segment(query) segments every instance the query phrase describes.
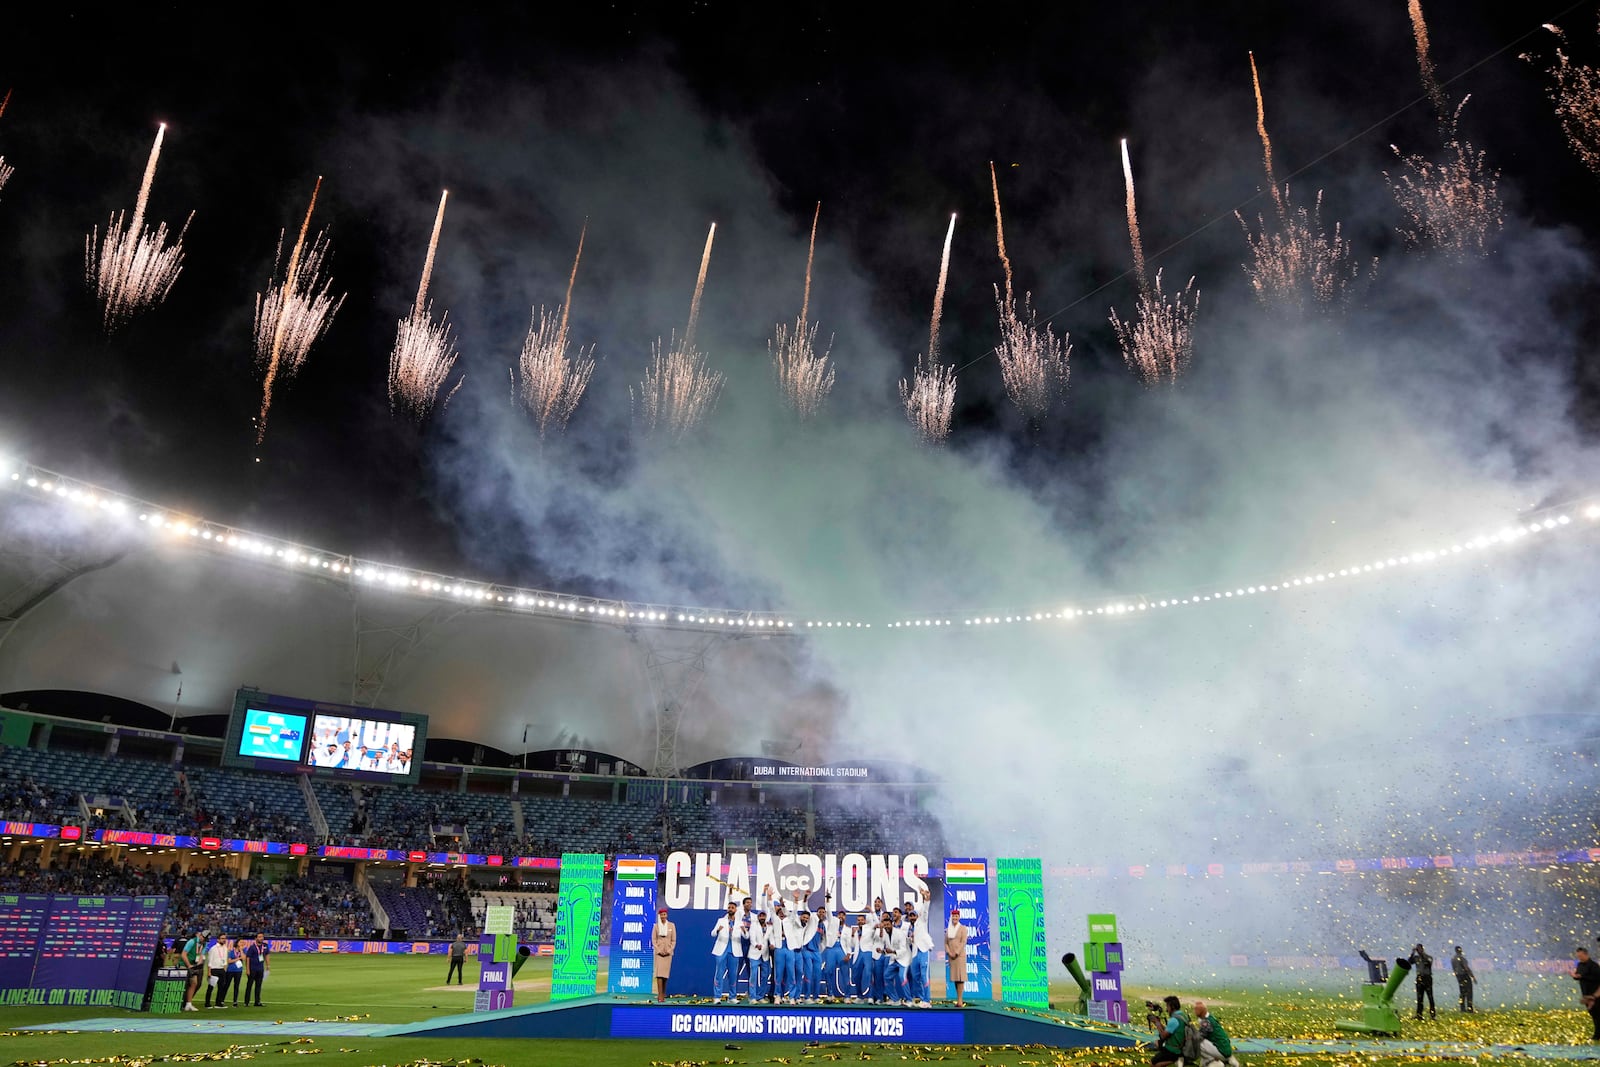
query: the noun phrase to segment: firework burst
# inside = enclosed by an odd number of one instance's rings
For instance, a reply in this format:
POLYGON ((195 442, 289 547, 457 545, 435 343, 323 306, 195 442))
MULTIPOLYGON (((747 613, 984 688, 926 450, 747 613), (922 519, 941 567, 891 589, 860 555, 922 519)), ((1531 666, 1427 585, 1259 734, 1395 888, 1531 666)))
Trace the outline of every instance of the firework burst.
POLYGON ((1419 0, 1408 0, 1408 10, 1413 30, 1422 86, 1434 109, 1445 155, 1436 161, 1420 154, 1408 155, 1391 146, 1402 167, 1398 175, 1384 174, 1391 190, 1407 221, 1399 230, 1410 246, 1437 248, 1451 256, 1486 255, 1504 217, 1497 187, 1498 173, 1487 166, 1484 154, 1458 135, 1460 115, 1470 96, 1464 97, 1452 114, 1431 58, 1429 39, 1419 0))
POLYGON ((724 383, 723 375, 708 368, 703 354, 683 344, 675 336, 665 348, 659 340, 652 345, 652 362, 640 387, 630 392, 637 416, 649 434, 678 439, 697 427, 714 408, 724 383))
POLYGON ((86 237, 85 278, 103 307, 103 327, 110 332, 131 318, 134 314, 165 299, 181 271, 183 255, 182 241, 193 213, 169 244, 169 230, 164 222, 151 231, 145 225, 144 218, 164 136, 165 124, 161 124, 149 155, 131 220, 120 211, 110 217, 103 241, 97 227, 86 237))
POLYGON ((949 435, 956 387, 956 368, 938 363, 938 336, 947 281, 949 260, 956 215, 952 214, 943 247, 940 272, 930 325, 930 339, 926 354, 919 356, 911 379, 902 379, 899 383, 899 392, 908 418, 925 444, 942 442, 949 435))
MULTIPOLYGON (((446 315, 434 323, 427 295, 448 196, 446 189, 439 203, 416 299, 408 315, 399 321, 389 369, 388 390, 391 413, 405 415, 419 421, 431 413, 457 359, 446 315)), ((443 400, 446 405, 465 378, 457 382, 443 400)))
POLYGON ((1391 146, 1403 168, 1395 176, 1385 172, 1390 189, 1407 220, 1399 230, 1411 246, 1436 248, 1451 256, 1487 255, 1503 221, 1503 209, 1497 190, 1498 172, 1487 166, 1485 154, 1457 135, 1456 124, 1468 98, 1464 98, 1446 128, 1445 158, 1434 161, 1420 155, 1404 155, 1396 146, 1391 146))
POLYGON ((536 310, 522 349, 518 367, 512 370, 513 393, 534 421, 542 439, 548 431, 562 431, 580 400, 595 369, 594 345, 569 357, 568 321, 573 289, 586 231, 584 226, 569 279, 566 300, 557 319, 542 307, 536 310))
POLYGON ((1308 305, 1328 307, 1344 303, 1362 273, 1349 241, 1343 237, 1338 222, 1330 233, 1323 229, 1320 216, 1322 194, 1319 190, 1313 210, 1293 206, 1288 185, 1279 188, 1274 170, 1272 144, 1266 124, 1260 78, 1253 53, 1249 56, 1256 107, 1256 127, 1262 143, 1264 173, 1275 206, 1276 226, 1257 215, 1258 230, 1253 231, 1240 212, 1235 211, 1253 258, 1244 268, 1258 298, 1263 304, 1304 310, 1308 305))
POLYGON ((1140 293, 1133 321, 1124 321, 1112 310, 1110 318, 1125 361, 1147 385, 1171 384, 1184 371, 1192 359, 1194 324, 1200 297, 1192 277, 1183 290, 1168 298, 1161 288, 1161 273, 1158 269, 1153 286, 1140 293))
POLYGON ((278 264, 282 258, 285 232, 281 232, 268 292, 256 296, 253 345, 257 364, 263 375, 263 395, 256 426, 256 444, 262 443, 277 381, 287 381, 299 372, 313 343, 326 331, 346 296, 331 294, 332 280, 320 276, 329 248, 327 230, 320 231, 307 246, 307 236, 321 181, 318 176, 281 285, 276 282, 278 264))
MULTIPOLYGON (((1362 266, 1356 259, 1351 244, 1342 234, 1340 224, 1335 223, 1331 232, 1324 229, 1320 216, 1322 193, 1318 192, 1314 209, 1293 206, 1287 184, 1279 194, 1285 210, 1275 225, 1258 216, 1254 231, 1239 212, 1234 212, 1243 229, 1253 260, 1243 266, 1257 298, 1265 305, 1300 310, 1315 306, 1330 308, 1344 305, 1363 276, 1362 266)), ((1369 266, 1368 277, 1376 270, 1376 257, 1369 266)))
POLYGON ((1005 246, 1002 211, 994 165, 990 164, 996 226, 997 249, 1004 273, 1005 285, 1003 293, 997 285, 995 292, 1002 339, 996 349, 1006 390, 1013 402, 1030 421, 1036 423, 1044 417, 1057 395, 1065 390, 1069 375, 1070 344, 1066 336, 1056 337, 1047 322, 1041 326, 1031 305, 1031 294, 1025 294, 1021 316, 1017 311, 1014 296, 1012 267, 1005 246))
MULTIPOLYGON (((1562 48, 1557 47, 1555 62, 1547 69, 1552 81, 1549 92, 1562 127, 1575 154, 1591 170, 1600 175, 1600 68, 1574 63, 1562 48)), ((1564 45, 1565 36, 1559 27, 1547 23, 1545 27, 1564 45)))
POLYGON ((640 386, 629 391, 636 415, 649 435, 679 439, 698 426, 714 408, 724 384, 724 376, 708 367, 705 355, 693 346, 716 227, 712 223, 703 252, 685 333, 681 340, 674 335, 665 347, 659 340, 652 345, 652 361, 640 386))
MULTIPOLYGON (((14 168, 6 164, 4 156, 0 154, 0 190, 2 190, 14 173, 14 168)), ((3 117, 11 96, 11 90, 7 89, 4 99, 0 99, 0 117, 3 117)))
POLYGON ((1152 285, 1144 276, 1145 263, 1137 216, 1134 184, 1126 138, 1121 145, 1126 194, 1126 209, 1135 269, 1138 276, 1139 294, 1133 320, 1122 320, 1113 307, 1110 317, 1124 359, 1146 385, 1171 384, 1186 368, 1193 357, 1193 327, 1199 304, 1199 295, 1192 276, 1183 290, 1169 298, 1162 290, 1161 271, 1157 271, 1152 285))
POLYGON ((777 324, 774 337, 769 343, 769 352, 780 391, 787 405, 803 419, 809 419, 817 414, 834 384, 835 373, 829 359, 831 340, 818 349, 819 325, 808 321, 809 301, 816 235, 820 211, 820 201, 815 210, 808 251, 801 313, 794 325, 777 324))

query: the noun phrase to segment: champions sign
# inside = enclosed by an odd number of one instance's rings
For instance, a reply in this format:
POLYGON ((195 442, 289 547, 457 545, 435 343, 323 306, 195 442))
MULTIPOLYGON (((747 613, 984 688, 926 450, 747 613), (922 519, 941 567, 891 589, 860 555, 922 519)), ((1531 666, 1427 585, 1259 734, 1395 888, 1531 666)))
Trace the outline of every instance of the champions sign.
POLYGON ((920 905, 929 870, 929 861, 923 854, 804 854, 732 853, 725 861, 720 853, 673 852, 667 857, 662 902, 667 908, 719 911, 729 902, 757 896, 770 884, 779 896, 791 901, 798 890, 811 907, 822 906, 825 892, 833 897, 832 907, 855 913, 866 912, 880 896, 890 908, 912 898, 920 905))

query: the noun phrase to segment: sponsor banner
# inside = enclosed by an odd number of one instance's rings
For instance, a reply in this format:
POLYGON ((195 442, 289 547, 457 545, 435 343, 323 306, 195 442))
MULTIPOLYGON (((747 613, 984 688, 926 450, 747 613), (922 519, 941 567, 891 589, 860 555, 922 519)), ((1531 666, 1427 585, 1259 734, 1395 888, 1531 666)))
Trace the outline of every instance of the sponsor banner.
POLYGON ((598 978, 599 936, 605 867, 605 858, 603 854, 565 853, 561 860, 555 943, 556 947, 551 983, 551 1000, 555 1001, 595 995, 598 978))
MULTIPOLYGON (((844 852, 821 854, 775 854, 742 851, 729 854, 676 852, 668 855, 658 906, 667 906, 678 929, 679 948, 673 962, 668 989, 669 995, 709 995, 713 990, 714 962, 711 952, 711 933, 729 901, 739 902, 750 893, 759 909, 763 888, 768 885, 794 909, 794 893, 799 892, 806 908, 845 909, 853 926, 855 916, 867 913, 878 896, 891 908, 911 899, 923 910, 922 890, 937 888, 929 885, 930 860, 921 854, 876 854, 844 852)), ((942 950, 942 940, 936 936, 936 950, 942 950)), ((928 907, 941 907, 937 897, 928 907)), ((745 980, 741 969, 736 986, 745 980)))
POLYGON ((739 902, 746 896, 759 896, 764 886, 772 886, 780 897, 792 902, 795 891, 803 892, 806 905, 815 910, 825 905, 827 897, 832 897, 831 909, 841 908, 851 913, 864 913, 879 896, 891 907, 910 899, 921 905, 921 891, 928 887, 929 861, 922 853, 898 854, 833 853, 811 854, 733 852, 724 864, 721 853, 672 852, 666 860, 662 902, 673 911, 689 908, 721 912, 729 900, 739 902))
POLYGON ((801 1010, 771 1008, 723 1009, 680 1009, 663 1007, 619 1006, 612 1009, 610 1036, 638 1038, 717 1039, 735 1037, 746 1040, 809 1040, 944 1044, 964 1042, 964 1013, 951 1011, 801 1010))
MULTIPOLYGON (((960 908, 962 924, 969 931, 966 949, 967 965, 964 998, 987 1001, 993 997, 991 916, 986 859, 974 858, 953 859, 947 858, 944 865, 946 881, 943 901, 946 927, 951 909, 960 908)), ((946 961, 946 996, 954 996, 946 961)))
POLYGON ((617 856, 613 894, 607 992, 613 993, 647 994, 652 992, 654 959, 650 931, 656 920, 656 856, 617 856))
MULTIPOLYGON (((269 939, 267 943, 272 953, 306 953, 448 955, 451 941, 410 941, 332 940, 289 938, 269 939)), ((473 957, 477 955, 479 945, 469 942, 466 955, 473 957)), ((548 955, 549 944, 528 946, 535 951, 548 955)))
POLYGON ((112 829, 94 831, 91 835, 92 840, 105 844, 115 844, 135 846, 194 849, 199 847, 199 837, 183 835, 159 834, 137 831, 112 829))
POLYGON ((1048 1007, 1048 972, 1044 919, 1041 860, 1034 858, 1001 858, 996 860, 997 888, 997 905, 999 912, 1001 969, 1000 992, 1005 1002, 1040 1008, 1048 1007))
POLYGON ((22 894, 0 896, 0 1006, 32 1004, 123 1008, 140 1009, 167 903, 167 897, 102 897, 22 894))
POLYGON ((39 944, 50 909, 51 897, 45 894, 0 894, 0 991, 26 988, 30 985, 39 944))

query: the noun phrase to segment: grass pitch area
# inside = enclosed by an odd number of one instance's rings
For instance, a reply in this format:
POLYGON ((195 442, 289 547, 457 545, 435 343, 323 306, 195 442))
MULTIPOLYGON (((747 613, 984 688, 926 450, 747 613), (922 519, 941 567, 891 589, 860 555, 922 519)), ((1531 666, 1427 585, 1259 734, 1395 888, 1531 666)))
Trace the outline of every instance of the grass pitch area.
MULTIPOLYGON (((872 1063, 945 1060, 1005 1067, 1048 1067, 1071 1064, 1148 1064, 1148 1052, 906 1046, 821 1045, 807 1048, 799 1043, 701 1041, 594 1041, 462 1040, 423 1038, 323 1038, 70 1032, 73 1020, 116 1014, 106 1009, 25 1007, 0 1009, 0 1065, 123 1064, 128 1065, 220 1059, 283 1062, 281 1057, 315 1055, 317 1067, 423 1067, 445 1063, 553 1067, 698 1067, 721 1064, 872 1063), (15 1026, 57 1024, 57 1033, 18 1033, 15 1026)), ((469 960, 469 985, 444 987, 447 961, 441 957, 279 954, 263 990, 263 1007, 215 1009, 168 1018, 400 1023, 472 1010, 476 966, 469 960)), ((1471 1041, 1484 1047, 1478 1062, 1504 1061, 1508 1053, 1490 1054, 1490 1045, 1566 1045, 1574 1059, 1596 1056, 1588 1016, 1578 1008, 1570 978, 1516 978, 1508 992, 1480 996, 1484 1010, 1469 1016, 1456 1014, 1453 998, 1437 1022, 1406 1023, 1406 1040, 1471 1041)), ((1125 996, 1137 1010, 1142 1000, 1175 991, 1187 1005, 1196 995, 1208 1001, 1236 1038, 1273 1038, 1311 1042, 1341 1040, 1332 1023, 1359 1015, 1358 979, 1352 974, 1347 990, 1323 978, 1312 988, 1284 975, 1246 987, 1224 983, 1176 989, 1129 986, 1125 996)), ((1378 1067, 1438 1061, 1439 1056, 1385 1054, 1381 1044, 1359 1044, 1360 1051, 1245 1053, 1246 1062, 1274 1067, 1378 1067)), ((548 995, 550 959, 534 958, 518 976, 518 1000, 524 1004, 542 1002, 548 995)), ((1054 988, 1057 1004, 1075 999, 1075 986, 1054 988)), ((1409 1010, 1410 983, 1395 998, 1409 1010)))

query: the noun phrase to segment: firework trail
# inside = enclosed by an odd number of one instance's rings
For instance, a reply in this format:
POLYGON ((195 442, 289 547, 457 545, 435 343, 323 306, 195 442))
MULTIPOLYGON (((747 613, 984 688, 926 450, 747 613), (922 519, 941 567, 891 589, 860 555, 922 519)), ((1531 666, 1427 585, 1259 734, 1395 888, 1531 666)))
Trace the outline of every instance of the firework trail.
POLYGON ((1256 108, 1257 131, 1263 146, 1263 163, 1268 186, 1276 208, 1281 217, 1285 214, 1285 205, 1279 190, 1274 171, 1272 146, 1269 134, 1265 123, 1263 98, 1259 76, 1252 50, 1249 55, 1256 108))
POLYGON ((1436 162, 1418 154, 1407 156, 1391 145, 1403 169, 1397 176, 1384 172, 1391 191, 1407 219, 1399 231, 1413 247, 1432 247, 1458 259, 1470 255, 1487 255, 1503 221, 1503 208, 1497 191, 1498 172, 1486 166, 1485 155, 1455 133, 1461 110, 1471 96, 1464 99, 1446 126, 1445 159, 1436 162))
POLYGON ((1125 181, 1125 205, 1135 272, 1141 292, 1147 288, 1147 284, 1144 252, 1138 223, 1134 184, 1127 141, 1124 137, 1121 142, 1121 155, 1125 181))
POLYGON ((703 252, 682 345, 684 351, 693 350, 694 338, 697 327, 716 227, 714 221, 710 226, 703 252))
MULTIPOLYGON (((1563 49, 1558 46, 1555 61, 1547 70, 1553 82, 1549 91, 1558 118, 1574 152, 1589 169, 1600 175, 1600 68, 1573 63, 1563 49)), ((1545 28, 1555 35, 1559 43, 1565 44, 1565 36, 1559 27, 1546 23, 1545 28)))
POLYGON ((569 280, 563 305, 560 323, 560 331, 564 338, 567 331, 570 310, 576 277, 586 236, 587 220, 586 218, 580 232, 580 237, 572 268, 569 274, 569 280))
POLYGON ((937 345, 956 215, 952 214, 944 244, 930 327, 930 341, 926 355, 919 355, 913 377, 899 381, 899 392, 908 418, 925 444, 938 443, 949 435, 956 386, 955 367, 937 362, 937 345))
POLYGON ((998 254, 1003 268, 1005 284, 1004 297, 1004 306, 1011 307, 1014 298, 1013 272, 1005 244, 1001 206, 997 178, 993 161, 989 162, 995 214, 998 254))
POLYGON ((663 346, 659 340, 652 344, 652 361, 639 388, 630 388, 630 395, 637 417, 643 424, 647 434, 679 439, 699 425, 715 406, 724 384, 724 376, 708 367, 704 356, 693 345, 716 226, 712 223, 703 253, 685 333, 681 340, 674 335, 668 345, 663 346))
POLYGON ((111 216, 103 242, 96 227, 86 239, 85 277, 103 306, 103 326, 109 333, 141 310, 165 299, 181 271, 183 254, 182 243, 192 212, 169 246, 167 225, 163 222, 152 231, 145 228, 144 219, 166 125, 161 123, 147 162, 131 220, 126 220, 122 211, 111 216))
POLYGON ((820 213, 820 201, 815 211, 809 246, 801 312, 793 327, 783 324, 776 325, 774 338, 769 343, 769 352, 780 391, 787 405, 803 419, 809 419, 817 414, 834 384, 835 373, 829 362, 830 341, 818 352, 819 325, 808 322, 809 304, 816 232, 820 213))
POLYGON ((813 265, 814 261, 815 240, 820 216, 821 201, 815 206, 813 224, 811 229, 808 247, 808 254, 803 293, 802 309, 800 315, 800 322, 803 326, 808 318, 813 265))
POLYGON ((1024 296, 1022 315, 1018 314, 1014 298, 1013 273, 1004 242, 1003 219, 994 164, 990 165, 996 224, 997 250, 1005 275, 1004 294, 997 285, 995 291, 1002 339, 996 349, 1008 395, 1030 422, 1036 423, 1043 418, 1057 394, 1065 390, 1069 373, 1070 345, 1066 336, 1057 338, 1047 323, 1041 327, 1031 303, 1031 293, 1024 296))
POLYGON ((260 445, 264 437, 277 379, 291 379, 302 366, 311 346, 326 330, 345 299, 345 293, 335 297, 330 292, 332 281, 321 277, 321 270, 329 248, 327 230, 320 231, 307 248, 307 237, 322 178, 317 178, 308 207, 290 256, 281 287, 274 282, 282 254, 283 236, 281 232, 268 293, 256 295, 254 337, 256 363, 263 369, 263 396, 256 423, 256 445, 260 445))
MULTIPOLYGON (((436 324, 432 319, 427 296, 448 195, 445 189, 439 203, 416 299, 407 317, 399 321, 389 369, 388 388, 391 414, 404 414, 419 421, 431 412, 457 358, 445 316, 436 324)), ((457 382, 443 400, 446 405, 465 378, 457 382)))
POLYGON ((568 325, 572 294, 586 230, 585 223, 569 280, 566 299, 557 321, 542 306, 536 310, 522 349, 518 368, 512 371, 513 393, 535 422, 541 439, 550 431, 562 431, 584 392, 595 368, 594 346, 579 350, 573 357, 568 356, 568 325))
POLYGON ((1443 90, 1437 79, 1431 58, 1428 32, 1421 8, 1420 0, 1408 0, 1408 10, 1413 30, 1421 80, 1425 91, 1435 110, 1437 119, 1443 128, 1447 120, 1448 106, 1443 90))
POLYGON ((1253 231, 1240 212, 1236 212, 1254 261, 1244 267, 1256 295, 1263 304, 1303 310, 1310 304, 1330 307, 1342 304, 1362 273, 1349 241, 1343 237, 1338 223, 1330 234, 1323 229, 1320 216, 1322 193, 1318 191, 1314 210, 1293 207, 1287 184, 1280 189, 1274 173, 1271 140, 1265 123, 1263 96, 1253 53, 1249 55, 1256 106, 1257 130, 1263 145, 1263 166, 1276 209, 1277 225, 1271 225, 1261 216, 1257 216, 1259 232, 1253 231))
POLYGON ((1200 300, 1192 277, 1183 291, 1168 298, 1162 291, 1161 273, 1158 269, 1152 288, 1140 293, 1134 320, 1125 322, 1112 310, 1111 321, 1125 360, 1146 385, 1171 384, 1190 362, 1193 350, 1193 327, 1200 300))
MULTIPOLYGON (((4 156, 0 154, 0 190, 2 190, 14 173, 14 168, 5 163, 4 156)), ((4 98, 0 100, 0 118, 3 116, 10 99, 12 90, 8 89, 4 98)))

